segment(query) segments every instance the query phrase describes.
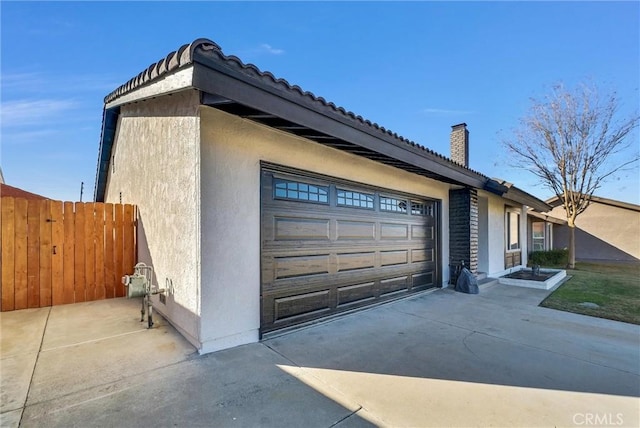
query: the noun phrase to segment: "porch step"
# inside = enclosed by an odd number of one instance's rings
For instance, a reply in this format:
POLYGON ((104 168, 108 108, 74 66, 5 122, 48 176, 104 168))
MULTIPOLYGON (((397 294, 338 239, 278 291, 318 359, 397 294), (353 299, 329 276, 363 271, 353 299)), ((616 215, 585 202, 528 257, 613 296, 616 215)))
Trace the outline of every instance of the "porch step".
POLYGON ((496 278, 486 277, 485 275, 485 278, 481 279, 478 280, 477 283, 480 290, 483 290, 493 286, 499 283, 498 279, 496 278))

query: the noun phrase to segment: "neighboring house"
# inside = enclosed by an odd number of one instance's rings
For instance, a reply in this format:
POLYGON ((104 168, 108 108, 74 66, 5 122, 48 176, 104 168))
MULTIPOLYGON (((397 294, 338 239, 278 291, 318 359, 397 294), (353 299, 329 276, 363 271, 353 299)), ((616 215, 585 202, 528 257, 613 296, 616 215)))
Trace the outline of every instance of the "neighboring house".
POLYGON ((530 194, 468 168, 468 133, 465 123, 452 127, 452 159, 446 158, 357 115, 228 55, 210 40, 199 39, 154 64, 106 97, 94 200, 137 204, 139 215, 138 259, 153 266, 158 284, 171 290, 164 303, 155 299, 157 309, 203 353, 257 341, 263 336, 308 322, 435 287, 448 286, 450 264, 464 262, 475 273, 499 274, 508 268, 527 264, 527 210, 548 211, 549 205, 530 194))
MULTIPOLYGON (((633 204, 600 197, 593 196, 589 205, 585 211, 576 218, 575 243, 576 259, 586 261, 590 260, 619 261, 640 261, 640 206, 633 204)), ((554 237, 553 249, 567 248, 569 244, 569 231, 565 220, 563 224, 555 224, 553 229, 554 237)), ((547 214, 562 219, 566 219, 566 213, 559 199, 555 197, 546 201, 554 208, 547 214)))
POLYGON ((24 190, 19 188, 8 185, 3 182, 0 185, 0 197, 10 197, 21 198, 31 200, 45 200, 49 198, 33 193, 24 190))
POLYGON ((548 251, 554 249, 554 236, 553 232, 555 227, 567 224, 566 220, 560 219, 553 216, 548 213, 544 214, 530 210, 528 213, 528 225, 527 229, 528 233, 529 253, 536 251, 548 251))

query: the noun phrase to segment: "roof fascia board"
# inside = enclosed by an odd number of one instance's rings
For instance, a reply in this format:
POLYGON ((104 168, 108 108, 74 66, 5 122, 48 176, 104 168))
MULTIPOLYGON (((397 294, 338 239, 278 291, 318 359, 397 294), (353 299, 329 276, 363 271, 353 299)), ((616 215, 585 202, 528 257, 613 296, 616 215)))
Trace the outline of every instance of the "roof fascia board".
POLYGON ((94 201, 99 202, 103 201, 106 188, 106 183, 112 148, 114 142, 115 134, 118 118, 120 111, 120 107, 115 107, 110 109, 104 109, 103 114, 102 130, 98 158, 98 164, 95 182, 94 193, 94 201))
POLYGON ((567 221, 559 218, 548 215, 533 211, 528 211, 527 214, 529 216, 543 220, 550 223, 561 225, 566 225, 567 221))
POLYGON ((544 212, 549 212, 552 208, 551 206, 535 197, 519 189, 514 186, 510 186, 508 190, 503 196, 505 198, 510 200, 527 206, 537 211, 544 212))
POLYGON ((106 104, 104 108, 109 109, 129 103, 143 100, 180 91, 186 89, 192 88, 194 66, 192 64, 188 66, 180 69, 173 73, 162 76, 162 77, 123 95, 106 104))
MULTIPOLYGON (((598 203, 615 207, 640 212, 640 205, 625 202, 597 196, 591 196, 591 203, 598 203)), ((556 195, 545 202, 554 207, 562 206, 562 204, 556 195)))
POLYGON ((612 200, 607 198, 597 197, 595 196, 591 198, 592 202, 596 202, 607 205, 619 208, 631 210, 640 212, 640 206, 630 203, 620 201, 612 200))
POLYGON ((197 56, 192 81, 194 87, 205 92, 215 94, 286 119, 310 128, 358 145, 444 177, 462 184, 478 188, 483 188, 486 178, 469 170, 454 167, 444 160, 440 162, 425 150, 407 143, 392 140, 393 136, 389 135, 389 139, 382 138, 384 134, 365 129, 356 121, 350 121, 346 118, 322 113, 310 106, 306 106, 292 98, 297 98, 283 91, 256 84, 255 79, 229 68, 220 65, 215 61, 197 56))

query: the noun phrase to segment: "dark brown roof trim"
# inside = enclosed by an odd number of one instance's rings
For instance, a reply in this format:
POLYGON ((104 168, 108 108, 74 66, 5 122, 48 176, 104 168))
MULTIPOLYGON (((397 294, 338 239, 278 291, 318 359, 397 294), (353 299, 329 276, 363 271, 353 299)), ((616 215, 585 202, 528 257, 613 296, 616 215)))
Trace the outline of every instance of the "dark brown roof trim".
MULTIPOLYGON (((182 46, 159 61, 151 65, 144 71, 105 97, 105 104, 111 103, 124 95, 191 64, 200 63, 203 69, 194 70, 193 86, 197 89, 208 93, 207 89, 212 86, 204 70, 216 71, 228 83, 249 85, 293 103, 327 118, 341 122, 345 125, 383 141, 389 145, 378 161, 398 167, 397 162, 389 162, 389 156, 400 153, 403 160, 396 158, 405 170, 443 181, 479 188, 539 209, 546 207, 544 202, 514 187, 510 189, 479 172, 459 164, 436 152, 332 103, 281 78, 277 78, 270 72, 261 70, 253 64, 245 64, 238 57, 225 55, 217 44, 207 39, 201 38, 182 46), (407 162, 407 156, 419 156, 432 163, 431 170, 412 162, 407 162)), ((109 136, 102 135, 95 192, 94 196, 97 201, 103 199, 110 151, 112 142, 109 136)), ((115 127, 115 119, 110 120, 107 114, 103 120, 103 127, 115 127)), ((344 143, 353 144, 348 138, 344 143)), ((105 110, 109 114, 114 108, 105 110)), ((374 155, 369 158, 377 159, 374 155)))
MULTIPOLYGON (((105 104, 113 101, 122 96, 159 78, 194 62, 200 55, 204 58, 213 59, 229 68, 239 72, 253 79, 258 79, 264 84, 277 90, 283 90, 298 97, 308 105, 313 103, 315 108, 321 107, 326 108, 346 118, 371 128, 373 130, 394 138, 403 143, 418 148, 432 156, 450 163, 459 168, 463 168, 476 174, 483 178, 488 179, 484 174, 454 162, 449 158, 440 154, 360 116, 308 91, 304 91, 299 85, 293 85, 283 78, 276 78, 270 71, 262 71, 256 66, 252 64, 246 64, 239 58, 233 55, 226 56, 218 45, 209 39, 200 38, 182 46, 148 68, 109 94, 104 100, 105 104)), ((207 65, 211 65, 211 61, 205 61, 207 65)))

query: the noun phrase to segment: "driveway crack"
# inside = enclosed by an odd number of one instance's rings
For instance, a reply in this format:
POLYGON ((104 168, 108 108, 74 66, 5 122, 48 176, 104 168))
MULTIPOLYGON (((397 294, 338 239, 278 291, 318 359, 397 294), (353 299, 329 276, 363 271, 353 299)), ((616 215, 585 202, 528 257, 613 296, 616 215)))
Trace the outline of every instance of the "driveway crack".
POLYGON ((31 376, 27 390, 24 403, 22 405, 22 412, 18 426, 22 425, 22 419, 24 416, 24 411, 27 405, 28 400, 30 392, 32 388, 36 369, 38 366, 38 362, 41 354, 45 336, 47 329, 48 325, 48 321, 51 313, 51 307, 49 307, 47 313, 43 329, 41 338, 31 376))
POLYGON ((472 331, 466 335, 462 340, 462 342, 466 350, 472 354, 472 355, 478 359, 481 359, 479 355, 474 352, 469 346, 467 343, 467 339, 468 339, 472 336, 477 333, 476 331, 472 331))

